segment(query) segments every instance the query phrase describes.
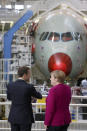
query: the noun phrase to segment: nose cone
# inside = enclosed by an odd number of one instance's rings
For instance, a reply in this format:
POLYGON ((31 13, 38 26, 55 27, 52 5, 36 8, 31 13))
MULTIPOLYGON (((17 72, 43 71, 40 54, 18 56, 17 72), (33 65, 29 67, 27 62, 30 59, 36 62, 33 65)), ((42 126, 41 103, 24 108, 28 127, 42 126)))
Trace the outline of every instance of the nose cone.
POLYGON ((48 63, 48 67, 50 72, 54 71, 55 70, 60 70, 64 71, 66 75, 69 75, 70 71, 71 73, 72 66, 72 62, 69 56, 63 53, 57 53, 53 55, 52 55, 49 60, 48 63))

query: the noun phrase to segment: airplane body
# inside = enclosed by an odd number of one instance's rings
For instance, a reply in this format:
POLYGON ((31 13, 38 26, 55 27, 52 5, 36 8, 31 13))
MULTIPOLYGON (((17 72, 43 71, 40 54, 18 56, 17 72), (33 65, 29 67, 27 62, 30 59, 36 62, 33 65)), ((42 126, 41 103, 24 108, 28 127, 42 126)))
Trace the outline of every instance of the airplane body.
POLYGON ((45 74, 46 77, 49 77, 50 72, 54 70, 60 70, 64 71, 66 75, 72 78, 76 77, 77 76, 83 72, 85 63, 86 63, 87 57, 87 36, 86 31, 84 26, 84 22, 79 18, 76 18, 76 13, 72 15, 69 13, 63 11, 63 12, 56 10, 53 11, 47 14, 42 18, 40 20, 38 24, 35 35, 35 60, 37 65, 40 69, 43 74, 45 74))

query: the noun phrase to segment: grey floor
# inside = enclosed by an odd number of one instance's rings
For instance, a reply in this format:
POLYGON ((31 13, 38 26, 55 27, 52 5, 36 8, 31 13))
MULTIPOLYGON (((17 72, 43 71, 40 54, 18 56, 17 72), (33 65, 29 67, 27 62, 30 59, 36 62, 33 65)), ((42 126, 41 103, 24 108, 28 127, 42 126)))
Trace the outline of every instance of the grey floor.
MULTIPOLYGON (((87 121, 83 121, 85 122, 80 123, 82 122, 78 123, 76 122, 75 124, 75 122, 70 124, 68 131, 87 131, 87 121)), ((32 125, 32 131, 45 131, 44 125, 42 121, 41 122, 37 121, 36 123, 32 125)), ((10 125, 7 121, 3 122, 5 121, 1 122, 0 123, 0 131, 10 131, 10 125)))

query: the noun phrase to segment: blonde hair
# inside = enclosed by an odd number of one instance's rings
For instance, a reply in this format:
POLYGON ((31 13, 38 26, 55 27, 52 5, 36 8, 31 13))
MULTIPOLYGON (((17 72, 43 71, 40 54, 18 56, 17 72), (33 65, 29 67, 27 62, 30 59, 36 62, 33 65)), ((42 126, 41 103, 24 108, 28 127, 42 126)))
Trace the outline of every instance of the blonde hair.
POLYGON ((58 82, 63 83, 64 83, 65 78, 66 76, 64 72, 60 70, 54 70, 56 71, 52 71, 51 74, 52 76, 53 74, 54 78, 56 78, 58 82))

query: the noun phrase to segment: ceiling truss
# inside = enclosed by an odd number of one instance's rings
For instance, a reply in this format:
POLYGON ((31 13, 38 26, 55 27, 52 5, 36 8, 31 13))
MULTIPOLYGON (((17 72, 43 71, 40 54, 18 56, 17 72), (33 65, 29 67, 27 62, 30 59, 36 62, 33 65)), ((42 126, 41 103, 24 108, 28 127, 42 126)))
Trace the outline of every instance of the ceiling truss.
MULTIPOLYGON (((21 17, 26 11, 30 9, 35 13, 37 13, 44 10, 45 12, 45 10, 49 10, 49 9, 53 7, 51 6, 55 6, 59 3, 57 2, 61 2, 61 0, 0 0, 0 6, 1 4, 0 11, 0 20, 11 20, 15 21, 21 17), (25 7, 22 9, 15 9, 15 5, 22 5, 25 7), (7 6, 5 5, 11 5, 11 8, 10 9, 5 7, 7 6), (29 5, 31 5, 31 8, 26 7, 29 5)), ((87 13, 87 0, 62 0, 62 2, 65 1, 63 2, 68 2, 72 4, 74 6, 79 10, 85 12, 83 13, 87 13)))

